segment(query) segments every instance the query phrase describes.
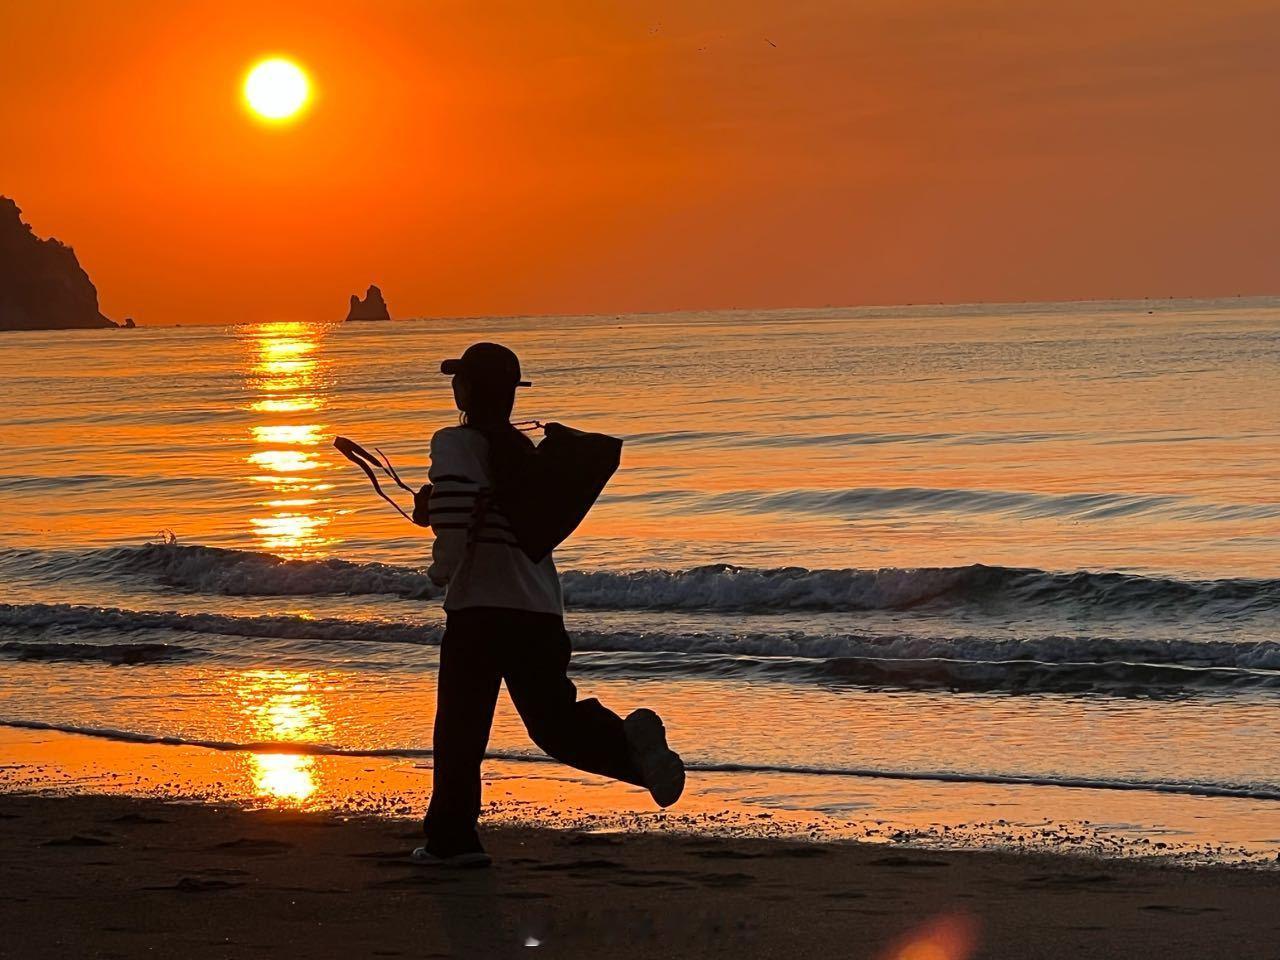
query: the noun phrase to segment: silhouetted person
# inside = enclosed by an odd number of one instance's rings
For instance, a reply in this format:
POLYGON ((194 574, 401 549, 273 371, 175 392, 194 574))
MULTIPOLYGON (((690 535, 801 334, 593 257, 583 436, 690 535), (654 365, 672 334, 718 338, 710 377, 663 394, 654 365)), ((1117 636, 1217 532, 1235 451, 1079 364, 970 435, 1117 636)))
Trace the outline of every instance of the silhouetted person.
POLYGON ((444 361, 440 370, 450 375, 463 426, 441 429, 431 439, 429 518, 436 537, 429 577, 445 586, 446 629, 441 646, 433 745, 434 787, 424 823, 426 845, 414 851, 415 860, 464 866, 489 864, 476 830, 481 806, 481 769, 500 686, 503 681, 533 741, 550 756, 578 769, 645 787, 661 807, 678 800, 686 780, 682 760, 668 748, 663 723, 653 711, 640 708, 624 720, 595 699, 580 700, 567 672, 572 647, 564 626, 561 587, 552 556, 534 562, 521 548, 492 492, 503 483, 519 484, 520 476, 497 475, 495 460, 506 472, 533 443, 510 423, 517 387, 525 386, 516 354, 497 343, 476 343, 458 359, 444 361))

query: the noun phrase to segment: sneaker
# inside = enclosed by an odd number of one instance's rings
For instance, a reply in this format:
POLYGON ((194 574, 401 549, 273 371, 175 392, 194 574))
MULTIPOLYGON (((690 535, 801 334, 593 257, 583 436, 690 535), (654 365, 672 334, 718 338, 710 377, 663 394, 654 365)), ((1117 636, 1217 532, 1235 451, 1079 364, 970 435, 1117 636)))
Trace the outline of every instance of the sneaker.
POLYGON ((424 846, 414 849, 410 855, 412 861, 419 864, 455 868, 477 868, 488 867, 492 862, 491 857, 483 851, 475 851, 463 852, 447 856, 439 856, 432 853, 424 846))
POLYGON ((665 808, 675 803, 681 796, 685 783, 685 769, 682 759, 667 744, 664 726, 659 716, 651 710, 642 708, 634 711, 624 721, 624 729, 633 760, 641 772, 645 785, 658 806, 665 808))

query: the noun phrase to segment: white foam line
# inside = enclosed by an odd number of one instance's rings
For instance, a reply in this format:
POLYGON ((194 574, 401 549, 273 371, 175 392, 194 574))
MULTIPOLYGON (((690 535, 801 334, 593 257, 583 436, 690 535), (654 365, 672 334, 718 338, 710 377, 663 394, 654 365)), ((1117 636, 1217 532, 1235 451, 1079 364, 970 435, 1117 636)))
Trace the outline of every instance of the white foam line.
POLYGON ((1280 801, 1280 789, 1163 781, 1123 781, 1078 777, 1040 777, 1029 775, 981 774, 923 771, 901 771, 865 768, 837 768, 759 765, 728 763, 693 763, 688 768, 708 772, 777 773, 823 776, 841 776, 857 778, 1019 786, 1035 786, 1086 789, 1151 792, 1221 798, 1236 798, 1280 801))
POLYGON ((296 743, 274 741, 252 742, 239 742, 150 734, 113 728, 88 727, 33 720, 0 718, 0 726, 21 729, 56 732, 136 744, 191 747, 230 752, 279 753, 329 756, 376 757, 431 757, 431 751, 395 748, 358 750, 302 742, 296 743))
MULTIPOLYGON (((1268 614, 1280 610, 1280 579, 1190 581, 1107 572, 1057 572, 976 564, 951 568, 859 569, 751 568, 722 563, 684 569, 563 571, 565 597, 574 607, 600 609, 686 609, 757 612, 807 610, 846 612, 874 609, 941 609, 994 601, 1037 610, 1082 604, 1123 613, 1166 611, 1172 606, 1207 617, 1268 614)), ((0 564, 40 578, 71 576, 145 578, 172 587, 221 595, 393 595, 424 600, 442 595, 419 568, 330 558, 323 560, 287 560, 271 554, 198 545, 150 544, 74 553, 0 548, 0 564)), ((911 491, 913 496, 956 495, 958 491, 911 491)), ((1096 498, 1087 495, 1080 501, 1085 510, 1099 509, 1096 498)))
MULTIPOLYGON (((1274 671, 1280 668, 1280 643, 1265 641, 1114 640, 1103 637, 1049 636, 1025 639, 1009 638, 807 634, 791 631, 736 633, 611 630, 575 629, 576 648, 581 652, 668 653, 822 660, 865 660, 891 668, 894 663, 953 663, 956 669, 982 665, 1021 669, 1020 664, 1036 661, 1059 668, 1092 666, 1103 668, 1114 662, 1157 668, 1175 667, 1213 677, 1209 670, 1274 671)), ((444 629, 441 624, 303 617, 287 614, 248 616, 229 614, 134 610, 62 604, 0 604, 0 628, 31 629, 62 627, 117 630, 129 634, 144 630, 170 630, 227 636, 306 642, 400 643, 423 646, 437 646, 444 629)))
MULTIPOLYGON (((867 768, 838 768, 800 765, 759 765, 735 763, 691 762, 686 765, 689 770, 707 773, 745 773, 840 777, 867 779, 1067 788, 1148 792, 1217 798, 1237 798, 1280 802, 1280 788, 1155 781, 1123 781, 1078 777, 1039 777, 1027 775, 980 774, 933 771, 904 771, 867 768)), ((355 749, 309 743, 271 742, 246 743, 155 735, 109 728, 95 728, 19 719, 0 719, 0 726, 21 729, 50 731, 138 744, 193 747, 220 751, 351 757, 431 758, 432 750, 409 748, 355 749)), ((541 755, 506 752, 488 752, 486 758, 518 762, 555 763, 551 758, 541 755)))

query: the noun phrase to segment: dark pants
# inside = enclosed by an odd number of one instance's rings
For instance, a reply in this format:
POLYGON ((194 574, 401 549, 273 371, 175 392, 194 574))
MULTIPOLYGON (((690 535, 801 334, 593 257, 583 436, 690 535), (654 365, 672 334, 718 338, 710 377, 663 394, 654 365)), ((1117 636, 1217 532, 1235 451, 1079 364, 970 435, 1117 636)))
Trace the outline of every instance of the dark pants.
POLYGON ((499 608, 472 608, 449 613, 441 648, 433 748, 434 784, 424 824, 430 852, 443 856, 480 849, 476 828, 481 806, 481 764, 487 745, 500 684, 503 680, 534 744, 552 757, 576 769, 643 786, 630 754, 621 718, 594 699, 578 700, 576 688, 566 675, 571 653, 570 641, 560 616, 499 608))

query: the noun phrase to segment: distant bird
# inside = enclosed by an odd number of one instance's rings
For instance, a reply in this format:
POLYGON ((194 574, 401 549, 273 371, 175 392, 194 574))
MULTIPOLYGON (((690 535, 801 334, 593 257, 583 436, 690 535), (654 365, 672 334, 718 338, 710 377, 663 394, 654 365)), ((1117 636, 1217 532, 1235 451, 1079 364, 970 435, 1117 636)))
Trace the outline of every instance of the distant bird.
POLYGON ((764 38, 765 42, 769 44, 772 47, 777 48, 778 45, 768 38, 764 38))

